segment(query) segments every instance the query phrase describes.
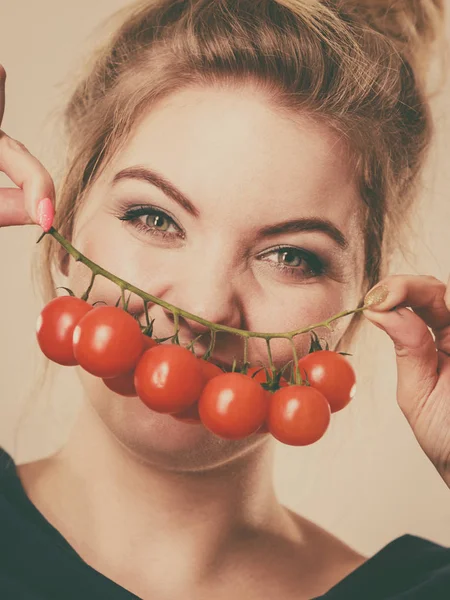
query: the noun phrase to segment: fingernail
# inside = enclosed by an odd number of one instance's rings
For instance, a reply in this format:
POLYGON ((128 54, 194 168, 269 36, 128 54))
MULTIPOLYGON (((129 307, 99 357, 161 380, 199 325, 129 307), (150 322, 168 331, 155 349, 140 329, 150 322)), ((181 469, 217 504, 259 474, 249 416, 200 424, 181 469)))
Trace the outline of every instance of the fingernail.
POLYGON ((45 199, 40 200, 37 207, 37 220, 39 224, 45 232, 48 232, 51 227, 53 223, 54 215, 54 209, 52 201, 48 198, 43 198, 45 199))
POLYGON ((389 294, 389 289, 386 285, 382 284, 375 287, 366 294, 364 301, 364 306, 378 306, 385 302, 389 294))

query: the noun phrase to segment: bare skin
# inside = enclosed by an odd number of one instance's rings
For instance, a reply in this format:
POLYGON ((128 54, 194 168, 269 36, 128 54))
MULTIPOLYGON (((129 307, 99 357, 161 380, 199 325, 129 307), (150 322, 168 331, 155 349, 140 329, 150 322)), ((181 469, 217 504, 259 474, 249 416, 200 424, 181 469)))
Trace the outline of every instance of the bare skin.
POLYGON ((213 597, 218 600, 232 597, 249 599, 298 598, 308 599, 322 595, 367 559, 321 528, 278 503, 273 490, 270 473, 270 444, 261 452, 257 449, 221 468, 202 474, 172 475, 155 471, 151 466, 141 463, 124 447, 118 444, 86 404, 68 444, 53 457, 18 466, 19 477, 30 499, 51 524, 61 533, 86 563, 107 577, 145 600, 179 597, 202 600, 213 597))
MULTIPOLYGON (((361 291, 363 238, 358 219, 358 198, 345 161, 346 153, 335 136, 307 119, 294 120, 278 113, 253 91, 187 90, 149 114, 113 165, 109 165, 94 185, 78 217, 73 243, 93 260, 135 284, 211 321, 258 330, 287 331, 302 322, 315 322, 345 307, 356 305, 361 291), (186 235, 163 242, 138 232, 117 219, 118 205, 131 196, 172 214, 186 235), (192 198, 201 217, 195 220, 153 186, 137 181, 123 181, 112 189, 112 178, 119 170, 135 164, 148 164, 175 182, 192 198), (330 219, 350 240, 345 255, 323 231, 292 231, 267 239, 258 233, 278 221, 281 213, 286 220, 314 216, 330 219), (271 248, 284 244, 313 251, 330 262, 327 274, 313 275, 302 260, 288 275, 277 266, 275 250, 265 258, 271 248)), ((19 476, 30 499, 90 566, 143 599, 190 598, 308 598, 319 596, 364 562, 365 558, 317 526, 279 504, 272 483, 272 439, 258 434, 240 442, 221 441, 200 426, 190 426, 147 410, 137 398, 126 401, 106 389, 100 381, 80 371, 84 394, 83 408, 67 443, 53 457, 18 466, 19 476)), ((37 201, 46 196, 54 198, 50 175, 26 150, 3 134, 0 144, 0 166, 21 188, 6 194, 0 208, 0 225, 35 223, 37 201)), ((88 274, 71 265, 61 270, 59 284, 69 286, 77 293, 85 287, 88 274)), ((150 309, 162 336, 173 327, 169 316, 156 306, 150 309)), ((94 288, 91 300, 115 300, 116 290, 101 283, 94 288)), ((235 339, 223 338, 219 358, 229 361, 236 350, 235 339)), ((274 344, 274 360, 279 363, 290 359, 287 348, 274 344)), ((185 341, 196 334, 196 324, 182 322, 181 336, 185 341)), ((341 322, 329 339, 331 347, 337 343, 348 325, 341 322)), ((257 344, 250 349, 252 361, 262 356, 257 344)), ((304 340, 299 345, 300 354, 306 351, 304 340)))
MULTIPOLYGON (((355 305, 361 294, 363 237, 358 215, 359 200, 341 141, 303 115, 280 116, 258 93, 191 90, 147 115, 114 165, 109 165, 94 186, 76 222, 74 244, 90 258, 145 289, 209 320, 256 330, 285 331, 355 305), (119 203, 132 197, 171 213, 185 234, 165 242, 126 226, 117 217, 119 203), (141 164, 158 169, 191 197, 201 217, 194 220, 152 185, 122 180, 116 187, 111 184, 119 169, 141 164), (346 252, 340 252, 322 232, 288 232, 270 239, 259 234, 280 216, 292 218, 318 217, 330 219, 350 240, 346 252), (321 277, 298 267, 299 277, 282 273, 273 251, 270 259, 261 256, 275 244, 287 244, 317 253, 332 267, 321 277)), ((127 403, 106 391, 100 382, 80 372, 85 403, 69 440, 55 456, 18 467, 19 476, 30 499, 90 566, 145 599, 188 598, 309 598, 321 595, 364 562, 365 558, 320 528, 283 507, 276 498, 271 477, 271 440, 256 435, 241 443, 219 442, 201 427, 190 427, 145 410, 137 399, 127 403)), ((399 380, 397 399, 420 444, 447 484, 450 480, 449 392, 450 388, 450 287, 433 278, 398 275, 385 280, 390 292, 386 303, 365 316, 388 333, 395 345, 399 380)), ((0 227, 36 223, 38 200, 54 197, 53 181, 43 166, 19 143, 0 130, 0 167, 18 187, 0 190, 0 227)), ((78 292, 86 287, 86 273, 71 268, 61 270, 61 281, 78 292)), ((170 317, 157 307, 151 307, 161 335, 172 331, 170 317)), ((117 290, 104 285, 95 287, 94 298, 115 302, 117 290)), ((219 350, 221 359, 228 361, 237 349, 234 340, 225 337, 219 350)), ((186 340, 199 332, 195 325, 185 321, 181 333, 186 340)), ((333 347, 345 332, 347 324, 341 323, 329 340, 333 347)), ((0 122, 4 107, 4 72, 0 67, 0 122)), ((280 343, 274 349, 276 363, 286 360, 286 349, 280 343)), ((261 347, 251 347, 251 359, 261 358, 261 347)))

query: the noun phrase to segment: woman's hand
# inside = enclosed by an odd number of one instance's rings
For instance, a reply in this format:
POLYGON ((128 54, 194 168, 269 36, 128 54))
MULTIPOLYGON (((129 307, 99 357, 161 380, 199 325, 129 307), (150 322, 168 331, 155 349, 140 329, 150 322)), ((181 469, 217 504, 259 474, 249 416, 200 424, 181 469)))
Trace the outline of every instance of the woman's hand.
MULTIPOLYGON (((19 188, 0 188, 0 227, 36 223, 40 224, 44 230, 48 230, 52 224, 54 213, 53 203, 55 195, 53 182, 51 176, 36 158, 30 154, 26 148, 19 142, 11 138, 0 129, 0 171, 4 172, 19 188)), ((0 128, 4 112, 5 104, 5 86, 6 74, 4 69, 0 64, 0 128)))
MULTIPOLYGON (((396 355, 398 379, 397 384, 397 400, 419 443, 446 483, 450 488, 450 279, 447 287, 443 282, 431 276, 392 275, 379 282, 376 287, 385 285, 389 293, 383 302, 362 313, 373 323, 385 331, 394 342, 396 355)), ((369 295, 372 291, 366 297, 366 305, 369 295)))

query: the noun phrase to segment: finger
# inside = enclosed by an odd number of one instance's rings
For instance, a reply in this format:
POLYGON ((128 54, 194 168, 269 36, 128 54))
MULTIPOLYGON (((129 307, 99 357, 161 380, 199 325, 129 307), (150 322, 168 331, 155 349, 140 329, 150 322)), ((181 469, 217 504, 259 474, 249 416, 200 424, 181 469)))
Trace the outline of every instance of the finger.
POLYGON ((450 310, 445 301, 446 287, 444 283, 435 277, 419 275, 394 275, 386 278, 376 286, 381 285, 386 286, 388 293, 386 299, 381 303, 377 305, 371 306, 371 310, 378 311, 388 311, 395 307, 411 307, 417 315, 423 319, 428 326, 437 332, 443 328, 450 326, 450 310))
POLYGON ((13 188, 0 188, 0 227, 5 226, 21 225, 35 223, 33 221, 25 209, 25 204, 22 190, 13 188))
POLYGON ((397 390, 398 402, 402 410, 411 421, 422 407, 423 401, 430 395, 438 380, 438 354, 432 334, 422 319, 409 308, 400 308, 387 312, 377 312, 370 310, 363 311, 365 316, 388 334, 394 343, 397 367, 397 390))
POLYGON ((3 66, 0 63, 0 127, 1 125, 4 113, 5 103, 5 90, 6 72, 3 66))
POLYGON ((448 310, 450 311, 450 274, 449 277, 446 290, 444 297, 444 300, 448 310))
MULTIPOLYGON (((0 171, 4 172, 17 186, 23 190, 23 196, 17 197, 21 203, 19 210, 24 208, 29 217, 35 222, 39 223, 39 217, 37 207, 39 201, 45 198, 50 198, 54 203, 54 185, 51 177, 41 163, 19 142, 11 138, 0 130, 0 171)), ((0 226, 6 225, 0 219, 0 226)), ((5 216, 5 211, 1 208, 1 213, 5 216)))

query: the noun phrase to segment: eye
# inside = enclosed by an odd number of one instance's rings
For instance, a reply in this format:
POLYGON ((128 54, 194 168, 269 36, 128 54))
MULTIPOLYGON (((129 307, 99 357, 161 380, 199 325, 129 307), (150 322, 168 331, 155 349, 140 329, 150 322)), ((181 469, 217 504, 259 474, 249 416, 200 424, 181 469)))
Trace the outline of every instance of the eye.
POLYGON ((159 236, 164 238, 169 237, 184 237, 184 233, 171 216, 164 211, 148 205, 125 208, 123 213, 118 216, 119 220, 126 221, 138 230, 144 233, 155 236, 159 236))
POLYGON ((172 224, 170 219, 166 214, 154 212, 153 214, 147 214, 144 221, 145 225, 149 227, 153 227, 161 231, 165 231, 169 230, 172 224))
POLYGON ((325 273, 325 263, 315 254, 296 247, 284 246, 271 249, 258 258, 270 264, 270 266, 285 275, 294 278, 309 278, 321 276, 325 273))
POLYGON ((280 250, 276 253, 278 263, 281 264, 292 267, 299 267, 304 259, 299 253, 299 252, 292 248, 288 248, 280 250))

